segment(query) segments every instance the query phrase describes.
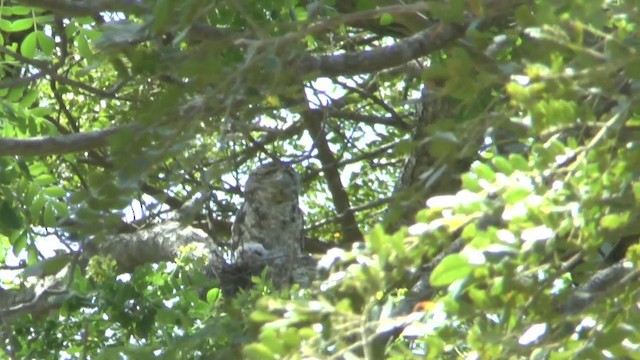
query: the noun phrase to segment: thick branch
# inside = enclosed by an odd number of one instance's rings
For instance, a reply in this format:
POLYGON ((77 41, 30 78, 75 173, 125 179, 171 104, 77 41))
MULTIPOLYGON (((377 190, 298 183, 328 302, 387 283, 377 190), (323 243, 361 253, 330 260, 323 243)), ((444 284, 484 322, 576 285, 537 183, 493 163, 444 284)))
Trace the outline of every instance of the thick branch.
POLYGON ((23 5, 35 7, 50 11, 55 14, 63 16, 76 17, 91 16, 101 12, 124 12, 141 13, 150 11, 141 1, 102 0, 80 1, 54 0, 17 0, 16 2, 23 5))
POLYGON ((458 24, 440 25, 421 31, 410 37, 391 45, 364 51, 332 55, 315 56, 309 55, 298 58, 292 66, 296 68, 299 74, 315 78, 324 76, 329 77, 355 75, 374 72, 402 65, 407 62, 429 54, 445 47, 464 35, 466 30, 466 26, 458 24))
MULTIPOLYGON (((379 124, 394 127, 403 130, 410 130, 410 126, 404 121, 395 116, 384 117, 372 115, 369 115, 347 111, 330 109, 326 109, 326 112, 331 116, 346 120, 372 125, 379 124)), ((318 111, 325 111, 325 109, 317 110, 318 111)))
POLYGON ((637 280, 640 274, 640 271, 635 267, 626 259, 622 260, 604 269, 598 271, 586 282, 573 291, 569 298, 556 308, 560 313, 569 315, 576 314, 603 298, 610 297, 613 289, 622 289, 627 285, 637 280))
MULTIPOLYGON (((172 261, 179 255, 181 247, 191 244, 197 244, 209 257, 209 265, 214 268, 222 268, 224 261, 213 241, 201 230, 188 226, 184 227, 177 222, 168 222, 133 233, 109 236, 98 244, 93 245, 89 243, 81 257, 80 263, 85 264, 92 255, 110 256, 116 261, 119 273, 130 272, 140 265, 165 261, 172 261)), ((28 313, 33 316, 44 315, 50 310, 60 307, 68 294, 66 283, 67 271, 62 270, 57 274, 39 280, 37 285, 25 289, 5 290, 0 289, 0 324, 6 324, 16 317, 28 313)))
POLYGON ((123 126, 109 129, 92 131, 74 134, 50 137, 38 137, 26 139, 8 138, 0 138, 0 156, 41 156, 54 155, 85 151, 107 146, 111 136, 123 130, 123 126))
MULTIPOLYGON (((360 52, 335 55, 317 56, 308 55, 298 59, 292 66, 304 78, 324 76, 351 75, 376 71, 401 65, 409 61, 428 54, 444 47, 463 35, 466 29, 463 25, 442 25, 422 31, 413 36, 389 46, 374 49, 360 52)), ((107 145, 109 136, 116 132, 117 128, 49 138, 17 139, 0 139, 0 156, 16 155, 25 156, 42 156, 91 150, 107 145)), ((89 5, 82 3, 68 3, 64 1, 29 0, 20 2, 26 5, 41 7, 46 9, 55 8, 60 12, 64 12, 68 7, 71 15, 87 15, 88 8, 100 11, 112 10, 113 4, 103 1, 89 5)), ((488 20, 484 25, 491 25, 488 20)), ((73 83, 77 86, 82 83, 73 83)), ((346 206, 345 211, 350 207, 346 206)))
POLYGON ((370 151, 363 152, 357 155, 347 159, 341 161, 336 163, 330 164, 319 169, 313 170, 307 173, 302 176, 302 182, 306 183, 310 182, 316 178, 320 173, 325 172, 329 168, 341 168, 347 165, 356 163, 360 162, 364 160, 371 160, 381 155, 389 155, 390 150, 397 146, 398 142, 393 142, 388 144, 383 145, 370 151))
POLYGON ((337 212, 342 229, 344 239, 349 243, 362 241, 363 236, 358 227, 358 225, 351 207, 348 195, 345 190, 340 178, 340 171, 335 167, 330 166, 338 162, 326 141, 326 134, 322 126, 322 114, 317 112, 309 111, 305 111, 302 115, 310 134, 315 140, 315 144, 318 151, 318 157, 326 171, 325 176, 337 212))
POLYGON ((200 244, 212 255, 212 259, 221 258, 210 237, 202 230, 188 226, 183 226, 179 222, 169 221, 156 226, 133 233, 108 237, 94 248, 88 248, 85 255, 109 255, 115 259, 121 272, 130 272, 142 264, 174 260, 179 253, 180 248, 189 244, 196 243, 200 244))

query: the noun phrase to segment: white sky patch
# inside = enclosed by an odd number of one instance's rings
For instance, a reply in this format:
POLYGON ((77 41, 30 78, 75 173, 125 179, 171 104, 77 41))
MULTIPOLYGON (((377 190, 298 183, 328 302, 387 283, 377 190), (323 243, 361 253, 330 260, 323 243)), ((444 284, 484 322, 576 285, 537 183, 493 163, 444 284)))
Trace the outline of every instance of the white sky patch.
POLYGON ((409 226, 408 231, 410 235, 414 236, 418 236, 423 234, 431 230, 431 226, 427 223, 416 223, 416 224, 409 226))
POLYGON ((405 328, 402 334, 403 336, 416 337, 423 337, 433 333, 448 323, 447 315, 443 303, 437 303, 433 309, 425 313, 419 312, 415 312, 407 316, 407 320, 412 321, 412 323, 405 328))
POLYGON ((180 298, 178 297, 174 297, 174 298, 166 300, 163 300, 163 303, 167 308, 171 309, 174 305, 180 301, 180 298))
POLYGON ((128 282, 130 281, 132 276, 131 275, 130 273, 122 273, 124 274, 120 274, 115 278, 119 281, 124 282, 128 282))
POLYGON ((524 75, 511 75, 511 80, 523 86, 525 86, 529 84, 530 83, 530 79, 528 76, 524 75))
POLYGON ((544 323, 539 323, 533 325, 527 329, 524 333, 519 339, 519 344, 525 346, 530 344, 538 340, 542 336, 546 333, 547 329, 547 325, 544 323))
MULTIPOLYGON (((146 217, 147 215, 144 211, 144 209, 140 202, 135 198, 131 203, 131 205, 127 207, 123 210, 123 217, 126 222, 132 222, 139 219, 146 217)), ((142 199, 145 204, 158 203, 155 199, 149 195, 143 194, 142 199)), ((159 211, 167 211, 171 208, 164 204, 160 204, 159 211)))
POLYGON ((522 240, 526 242, 533 242, 544 241, 548 240, 554 236, 554 231, 550 228, 546 226, 539 226, 532 228, 526 229, 522 231, 521 236, 522 240))
POLYGON ((552 286, 552 288, 550 292, 555 295, 561 293, 559 292, 565 289, 572 284, 565 278, 554 279, 552 286))
POLYGON ((451 208, 462 205, 471 204, 482 201, 486 198, 480 194, 476 193, 464 189, 453 195, 446 195, 436 196, 429 198, 426 202, 426 206, 430 208, 451 208))
MULTIPOLYGON (((342 87, 336 86, 332 79, 321 77, 311 82, 311 87, 306 87, 305 90, 306 95, 309 100, 309 105, 311 109, 317 109, 327 105, 337 98, 344 96, 346 92, 342 87)), ((357 84, 352 80, 342 79, 350 85, 354 86, 357 84)))
POLYGON ((465 247, 461 252, 461 254, 465 256, 468 260, 469 264, 476 265, 481 265, 485 263, 486 263, 486 258, 483 251, 478 250, 470 247, 465 247))
POLYGON ((526 204, 522 202, 520 202, 506 207, 502 214, 502 219, 507 221, 515 219, 520 218, 526 217, 528 210, 526 204))
POLYGON ((426 206, 430 208, 447 208, 456 206, 458 204, 458 200, 455 195, 443 195, 441 196, 436 196, 429 198, 426 202, 426 206))
POLYGON ((507 244, 515 244, 517 240, 516 239, 515 235, 510 231, 506 229, 499 229, 496 234, 497 238, 501 241, 507 244))
POLYGON ((580 324, 576 327, 576 332, 581 332, 594 328, 597 324, 598 323, 594 319, 590 317, 586 317, 586 318, 582 320, 580 324))

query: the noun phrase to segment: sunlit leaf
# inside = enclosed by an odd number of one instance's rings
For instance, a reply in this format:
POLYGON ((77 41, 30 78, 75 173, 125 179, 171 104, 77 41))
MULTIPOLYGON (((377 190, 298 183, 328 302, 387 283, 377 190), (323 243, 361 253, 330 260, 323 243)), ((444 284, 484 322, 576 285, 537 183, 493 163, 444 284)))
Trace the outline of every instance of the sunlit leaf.
POLYGON ((37 31, 39 32, 36 32, 37 43, 39 47, 45 55, 51 56, 53 53, 55 47, 55 43, 53 39, 41 31, 37 31))
POLYGON ((252 344, 247 346, 243 349, 243 353, 246 359, 261 360, 266 359, 277 359, 274 353, 270 351, 268 347, 262 344, 252 344))
POLYGON ((33 28, 34 21, 35 20, 29 17, 30 18, 27 18, 16 20, 12 22, 10 28, 6 31, 13 32, 17 32, 27 30, 33 28))
POLYGON ((495 173, 493 169, 488 165, 483 163, 477 163, 473 168, 473 172, 479 176, 477 177, 487 180, 491 182, 495 181, 495 173))
POLYGON ((385 26, 387 26, 393 23, 394 21, 393 15, 386 13, 380 17, 380 25, 385 26))
POLYGON ((466 257, 460 254, 453 254, 445 257, 436 267, 431 274, 430 279, 430 283, 434 286, 446 286, 454 282, 454 281, 462 279, 468 276, 474 268, 466 257))
POLYGON ((44 206, 43 218, 43 222, 44 226, 51 227, 55 227, 57 224, 56 213, 55 209, 51 203, 45 203, 44 206))
POLYGON ((32 32, 25 37, 20 46, 20 51, 23 56, 29 58, 33 58, 35 55, 37 47, 37 32, 32 32))
POLYGON ((42 189, 42 193, 48 196, 55 197, 61 197, 65 196, 66 192, 64 189, 58 186, 50 186, 52 187, 47 187, 42 189))
POLYGON ((603 216, 600 220, 600 225, 603 229, 614 230, 621 227, 629 222, 629 213, 624 213, 620 214, 610 214, 603 216))

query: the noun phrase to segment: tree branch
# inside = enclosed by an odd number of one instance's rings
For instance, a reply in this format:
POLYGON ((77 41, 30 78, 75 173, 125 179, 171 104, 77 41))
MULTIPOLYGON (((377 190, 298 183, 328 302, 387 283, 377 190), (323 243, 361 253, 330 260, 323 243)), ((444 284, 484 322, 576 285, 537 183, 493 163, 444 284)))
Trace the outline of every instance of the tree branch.
POLYGON ((56 155, 90 150, 102 147, 107 146, 109 142, 109 138, 115 134, 126 129, 133 129, 132 125, 125 127, 117 127, 108 129, 51 137, 36 137, 27 139, 9 138, 0 138, 0 156, 41 156, 56 155))
POLYGON ((333 55, 326 55, 318 56, 308 55, 297 58, 290 66, 296 69, 299 74, 304 77, 330 77, 355 75, 373 72, 402 65, 407 62, 429 54, 445 47, 464 35, 466 31, 466 25, 455 24, 445 25, 440 24, 431 28, 421 31, 410 37, 397 42, 391 45, 363 51, 333 55))
POLYGON ((369 115, 347 111, 337 110, 328 107, 326 108, 316 110, 319 111, 326 111, 330 115, 342 119, 356 122, 370 125, 374 125, 378 124, 397 128, 406 131, 410 130, 410 126, 406 122, 395 116, 382 117, 380 116, 369 115))
POLYGON ((568 298, 563 303, 556 307, 556 310, 563 314, 570 315, 577 314, 595 302, 605 297, 610 297, 613 289, 620 289, 637 279, 640 275, 640 271, 635 267, 625 258, 616 263, 593 274, 589 280, 574 290, 568 298))
MULTIPOLYGON (((108 236, 98 244, 87 243, 79 262, 86 264, 89 258, 95 255, 110 256, 116 261, 119 273, 131 272, 137 267, 144 264, 166 261, 173 261, 180 253, 180 247, 191 244, 198 244, 209 257, 209 266, 216 268, 221 268, 225 261, 209 236, 201 230, 188 226, 184 227, 179 222, 167 222, 133 233, 108 236)), ((57 309, 69 295, 66 289, 67 271, 63 270, 58 273, 38 280, 36 285, 28 288, 4 290, 0 288, 0 324, 10 323, 15 317, 28 313, 35 317, 47 314, 49 310, 57 309)))
POLYGON ((91 16, 101 12, 129 12, 138 14, 150 11, 151 10, 140 1, 106 0, 69 1, 61 0, 16 0, 16 2, 25 6, 37 7, 51 12, 58 15, 70 17, 78 17, 91 16))
POLYGON ((176 221, 167 221, 167 222, 132 233, 110 236, 95 246, 88 245, 84 255, 88 257, 95 255, 109 255, 117 262, 119 272, 130 272, 142 264, 174 260, 180 252, 180 248, 193 243, 201 244, 211 256, 212 261, 221 261, 222 257, 212 239, 202 230, 189 226, 184 226, 176 221))
POLYGON ((348 195, 343 187, 339 170, 331 165, 338 162, 330 148, 326 138, 326 134, 322 126, 322 113, 307 110, 301 114, 311 136, 315 141, 318 152, 318 157, 326 171, 325 172, 325 177, 342 227, 343 237, 348 243, 362 241, 363 236, 358 227, 358 225, 351 207, 348 195))

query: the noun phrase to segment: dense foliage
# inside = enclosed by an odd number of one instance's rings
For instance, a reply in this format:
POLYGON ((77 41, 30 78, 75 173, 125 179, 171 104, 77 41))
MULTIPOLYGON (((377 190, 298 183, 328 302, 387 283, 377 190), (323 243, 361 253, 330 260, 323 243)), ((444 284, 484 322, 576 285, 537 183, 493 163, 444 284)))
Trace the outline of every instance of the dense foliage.
POLYGON ((639 287, 640 141, 640 31, 640 9, 635 1, 560 0, 450 1, 143 0, 139 1, 4 0, 0 6, 0 258, 3 264, 0 291, 0 350, 10 359, 80 358, 84 359, 383 358, 640 359, 639 287), (305 250, 318 260, 317 276, 311 287, 274 288, 267 271, 252 278, 253 286, 234 295, 221 291, 220 280, 207 271, 213 248, 228 251, 232 220, 242 200, 242 186, 251 168, 274 159, 291 162, 302 177, 306 232, 305 250), (208 244, 200 243, 158 226, 175 219, 208 244))

